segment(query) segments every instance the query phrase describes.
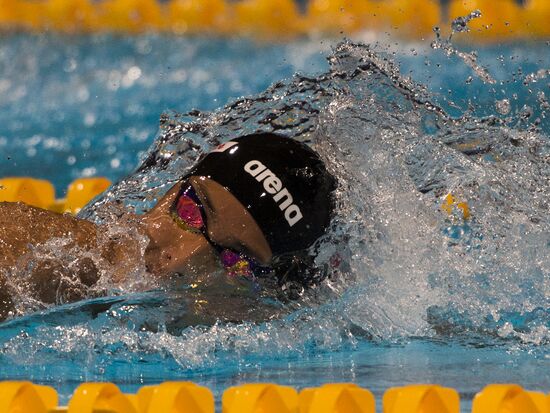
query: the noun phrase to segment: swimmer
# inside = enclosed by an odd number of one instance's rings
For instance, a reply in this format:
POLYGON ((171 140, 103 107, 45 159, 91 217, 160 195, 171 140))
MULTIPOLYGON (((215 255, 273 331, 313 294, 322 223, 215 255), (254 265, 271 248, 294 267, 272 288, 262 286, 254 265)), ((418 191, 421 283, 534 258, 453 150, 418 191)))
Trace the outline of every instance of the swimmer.
MULTIPOLYGON (((190 284, 202 276, 222 269, 229 278, 270 279, 280 286, 290 280, 305 286, 313 280, 307 276, 307 251, 327 230, 332 215, 335 180, 327 171, 319 156, 306 145, 292 139, 272 134, 257 134, 234 139, 219 146, 203 158, 192 170, 167 192, 149 212, 135 217, 143 234, 150 239, 143 257, 148 273, 161 281, 179 274, 190 284)), ((68 239, 68 245, 97 254, 117 268, 114 283, 121 280, 140 250, 137 242, 130 237, 100 242, 103 227, 86 220, 33 207, 20 203, 2 202, 0 206, 0 321, 14 312, 14 304, 7 285, 14 268, 21 265, 34 247, 54 238, 68 239)), ((86 298, 85 287, 93 286, 99 279, 98 270, 88 254, 67 267, 53 260, 32 263, 28 284, 36 299, 44 303, 58 304, 86 298), (64 279, 74 279, 79 287, 61 286, 64 279)))

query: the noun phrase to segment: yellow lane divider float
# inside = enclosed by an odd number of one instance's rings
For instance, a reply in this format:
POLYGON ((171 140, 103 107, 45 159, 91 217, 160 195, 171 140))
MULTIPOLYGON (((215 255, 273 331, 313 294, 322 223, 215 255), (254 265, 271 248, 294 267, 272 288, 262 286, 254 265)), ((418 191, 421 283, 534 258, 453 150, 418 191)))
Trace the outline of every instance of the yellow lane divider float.
POLYGON ((81 178, 76 180, 69 185, 65 199, 56 199, 54 186, 49 181, 25 177, 16 177, 12 178, 4 178, 0 179, 0 202, 23 202, 27 204, 41 208, 63 213, 66 212, 75 214, 90 201, 109 187, 111 183, 108 179, 100 177, 90 178, 81 178))
POLYGON ((448 193, 448 194, 444 196, 441 205, 441 209, 447 213, 450 216, 454 215, 456 211, 460 217, 464 220, 468 220, 471 216, 470 208, 468 203, 464 201, 459 201, 452 193, 448 193))
MULTIPOLYGON (((35 385, 29 382, 0 382, 0 413, 210 413, 215 413, 215 403, 213 395, 209 389, 190 382, 166 382, 160 385, 143 387, 135 394, 125 394, 113 383, 82 383, 75 391, 67 406, 58 406, 58 395, 52 387, 35 385)), ((343 383, 339 384, 327 384, 317 388, 304 389, 299 393, 291 387, 269 384, 247 384, 227 389, 222 396, 222 413, 376 413, 375 399, 371 392, 353 384, 343 383)), ((387 390, 383 398, 383 413, 460 413, 460 400, 456 390, 436 385, 410 385, 387 390)), ((490 384, 474 397, 471 413, 550 413, 550 396, 537 392, 531 392, 513 384, 490 384)))
POLYGON ((482 17, 471 22, 472 34, 475 38, 488 41, 550 36, 550 0, 525 0, 522 5, 514 0, 309 0, 304 13, 299 10, 294 0, 47 0, 0 0, 0 30, 25 30, 41 32, 45 30, 73 33, 114 32, 132 34, 151 31, 181 34, 248 35, 256 38, 281 39, 309 34, 348 35, 360 31, 392 31, 401 36, 414 38, 431 37, 433 26, 448 27, 451 18, 467 15, 474 10, 481 9, 482 17))

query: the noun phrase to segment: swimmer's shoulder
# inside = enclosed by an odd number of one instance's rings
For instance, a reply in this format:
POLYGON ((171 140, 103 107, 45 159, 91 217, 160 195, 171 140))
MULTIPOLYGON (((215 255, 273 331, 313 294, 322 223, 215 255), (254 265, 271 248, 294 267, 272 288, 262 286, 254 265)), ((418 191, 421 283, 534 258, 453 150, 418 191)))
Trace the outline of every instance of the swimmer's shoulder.
POLYGON ((20 202, 0 202, 0 230, 4 232, 4 236, 11 234, 16 237, 24 238, 31 243, 41 242, 54 237, 72 236, 76 238, 78 243, 85 242, 92 235, 95 239, 96 231, 96 226, 91 222, 77 218, 69 214, 63 214, 28 205, 20 202))
POLYGON ((0 202, 0 223, 7 224, 11 226, 25 226, 42 223, 46 224, 61 221, 67 223, 71 223, 72 220, 69 216, 65 217, 61 214, 36 207, 20 202, 0 202))
POLYGON ((24 216, 28 214, 32 211, 40 214, 42 211, 46 213, 52 212, 36 207, 32 206, 22 202, 12 202, 2 201, 0 204, 0 211, 2 214, 0 217, 1 220, 7 216, 21 215, 24 216))
POLYGON ((4 220, 9 217, 16 216, 30 220, 35 219, 44 219, 44 218, 52 220, 77 221, 77 218, 69 214, 64 214, 29 205, 22 202, 10 202, 2 201, 0 204, 0 219, 4 220))

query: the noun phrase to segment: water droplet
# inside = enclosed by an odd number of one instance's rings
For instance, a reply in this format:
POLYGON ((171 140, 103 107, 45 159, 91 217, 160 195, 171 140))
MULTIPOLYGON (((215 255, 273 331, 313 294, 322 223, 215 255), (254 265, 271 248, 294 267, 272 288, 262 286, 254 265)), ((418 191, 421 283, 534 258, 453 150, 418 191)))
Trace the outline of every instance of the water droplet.
POLYGON ((65 72, 70 73, 74 71, 77 67, 77 63, 75 59, 73 58, 71 58, 66 61, 63 68, 65 72))
POLYGON ((93 127, 96 121, 96 117, 94 113, 87 113, 84 117, 84 125, 88 127, 93 127))
POLYGON ((511 107, 511 105, 509 99, 504 98, 506 99, 498 100, 495 103, 495 107, 498 113, 502 115, 506 115, 510 113, 511 107))

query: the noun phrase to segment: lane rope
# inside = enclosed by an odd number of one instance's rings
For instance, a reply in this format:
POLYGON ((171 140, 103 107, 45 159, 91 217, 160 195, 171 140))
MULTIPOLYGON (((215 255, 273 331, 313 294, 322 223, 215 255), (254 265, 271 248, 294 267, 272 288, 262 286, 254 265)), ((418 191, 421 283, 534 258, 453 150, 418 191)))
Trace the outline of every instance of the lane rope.
POLYGON ((493 41, 505 39, 546 38, 550 35, 550 0, 528 0, 521 5, 515 0, 456 0, 446 1, 444 6, 437 0, 309 0, 304 12, 300 11, 294 0, 98 0, 0 0, 0 30, 5 32, 14 31, 78 33, 113 33, 136 34, 147 32, 179 34, 201 34, 223 36, 243 35, 261 39, 280 40, 307 35, 348 35, 362 31, 393 32, 402 37, 418 39, 431 36, 434 26, 449 27, 451 17, 464 16, 477 9, 481 10, 483 16, 470 24, 472 37, 480 40, 493 41))

